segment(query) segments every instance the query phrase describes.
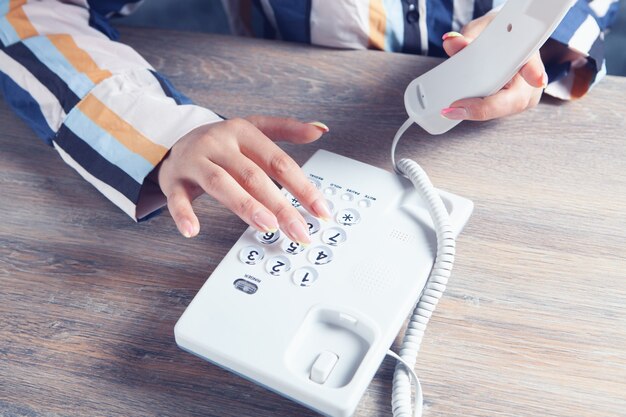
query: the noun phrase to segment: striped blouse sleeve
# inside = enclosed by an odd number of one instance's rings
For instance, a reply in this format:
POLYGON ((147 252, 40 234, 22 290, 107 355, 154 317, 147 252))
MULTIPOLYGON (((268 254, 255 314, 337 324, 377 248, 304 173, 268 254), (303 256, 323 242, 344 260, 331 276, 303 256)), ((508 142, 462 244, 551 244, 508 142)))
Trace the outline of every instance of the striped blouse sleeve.
POLYGON ((550 38, 572 50, 579 58, 545 66, 549 77, 549 84, 545 91, 549 95, 565 100, 580 98, 585 94, 606 75, 606 66, 604 54, 604 37, 607 30, 616 17, 619 6, 618 0, 578 0, 570 10, 550 38))
POLYGON ((50 1, 0 0, 0 90, 8 104, 28 123, 39 137, 56 149, 64 161, 133 219, 140 220, 165 204, 165 198, 148 176, 177 140, 196 127, 223 120, 210 110, 192 104, 190 100, 178 92, 133 49, 114 40, 116 34, 106 17, 133 7, 135 2, 99 2, 105 5, 117 5, 118 9, 99 9, 87 0, 75 0, 71 2, 50 1))

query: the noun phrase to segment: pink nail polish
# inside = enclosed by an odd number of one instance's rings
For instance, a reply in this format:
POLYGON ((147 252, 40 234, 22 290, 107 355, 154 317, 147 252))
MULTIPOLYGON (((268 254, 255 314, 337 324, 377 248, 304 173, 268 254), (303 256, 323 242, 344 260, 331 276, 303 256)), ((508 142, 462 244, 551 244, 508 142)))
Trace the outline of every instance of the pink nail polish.
POLYGON ((467 110, 465 108, 459 107, 457 108, 446 108, 442 110, 440 114, 444 117, 448 119, 455 120, 462 120, 467 119, 469 115, 467 110))
POLYGON ((445 33, 442 37, 443 42, 444 41, 451 38, 459 37, 463 36, 462 34, 454 31, 453 31, 445 33))
POLYGON ((321 122, 317 121, 313 121, 306 123, 316 127, 323 131, 325 133, 329 132, 329 130, 328 126, 321 122))
POLYGON ((275 216, 267 210, 262 210, 253 215, 252 219, 256 228, 264 232, 275 232, 278 228, 278 223, 275 216))
POLYGON ((181 231, 184 237, 189 238, 191 238, 194 234, 194 230, 192 225, 190 221, 188 220, 183 220, 181 223, 181 231))
POLYGON ((303 245, 307 245, 311 243, 309 236, 307 228, 304 226, 300 220, 293 220, 288 226, 286 232, 292 240, 303 245))
POLYGON ((314 201, 311 206, 314 212, 313 214, 322 219, 326 221, 330 220, 332 216, 329 208, 325 200, 326 199, 321 198, 314 201))

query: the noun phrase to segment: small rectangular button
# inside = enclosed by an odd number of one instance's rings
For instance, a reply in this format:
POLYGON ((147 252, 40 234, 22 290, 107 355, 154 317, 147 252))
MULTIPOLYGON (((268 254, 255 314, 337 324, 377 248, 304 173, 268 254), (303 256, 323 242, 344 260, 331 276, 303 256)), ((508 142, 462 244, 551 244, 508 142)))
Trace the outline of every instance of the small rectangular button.
POLYGON ((310 379, 314 382, 321 384, 325 383, 336 364, 338 360, 338 356, 334 353, 327 351, 321 352, 313 364, 310 374, 310 379))

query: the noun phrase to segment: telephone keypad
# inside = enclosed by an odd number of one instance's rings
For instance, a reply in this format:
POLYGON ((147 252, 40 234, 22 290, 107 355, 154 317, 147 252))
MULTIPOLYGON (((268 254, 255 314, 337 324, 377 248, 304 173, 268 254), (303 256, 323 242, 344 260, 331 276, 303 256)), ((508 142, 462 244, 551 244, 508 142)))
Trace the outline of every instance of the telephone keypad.
MULTIPOLYGON (((239 253, 239 258, 243 263, 253 266, 265 262, 261 268, 270 276, 281 277, 290 273, 291 282, 300 287, 309 287, 322 275, 326 264, 333 262, 336 250, 341 258, 340 248, 348 239, 348 230, 362 220, 361 211, 365 211, 374 204, 370 199, 358 197, 357 193, 342 191, 341 187, 329 184, 323 184, 321 180, 310 178, 311 182, 324 193, 330 211, 334 216, 327 222, 323 222, 302 209, 299 201, 288 192, 284 191, 285 198, 302 213, 303 217, 307 223, 312 242, 312 246, 306 248, 299 243, 291 240, 279 231, 273 232, 255 232, 254 237, 259 244, 245 246, 239 253)), ((236 287, 244 292, 253 291, 252 286, 243 285, 240 281, 236 287)))

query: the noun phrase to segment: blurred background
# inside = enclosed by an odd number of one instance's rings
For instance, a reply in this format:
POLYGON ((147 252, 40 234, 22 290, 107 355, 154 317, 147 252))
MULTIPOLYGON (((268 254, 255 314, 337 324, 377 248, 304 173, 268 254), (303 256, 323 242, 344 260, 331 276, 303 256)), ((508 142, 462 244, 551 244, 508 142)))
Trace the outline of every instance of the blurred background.
MULTIPOLYGON (((186 0, 182 2, 178 0, 148 0, 135 12, 127 17, 115 19, 114 24, 135 26, 156 27, 179 30, 196 31, 212 33, 230 34, 227 17, 222 6, 221 0, 186 0)), ((606 50, 607 70, 608 74, 626 76, 626 0, 620 0, 620 6, 618 18, 606 38, 606 50)))

